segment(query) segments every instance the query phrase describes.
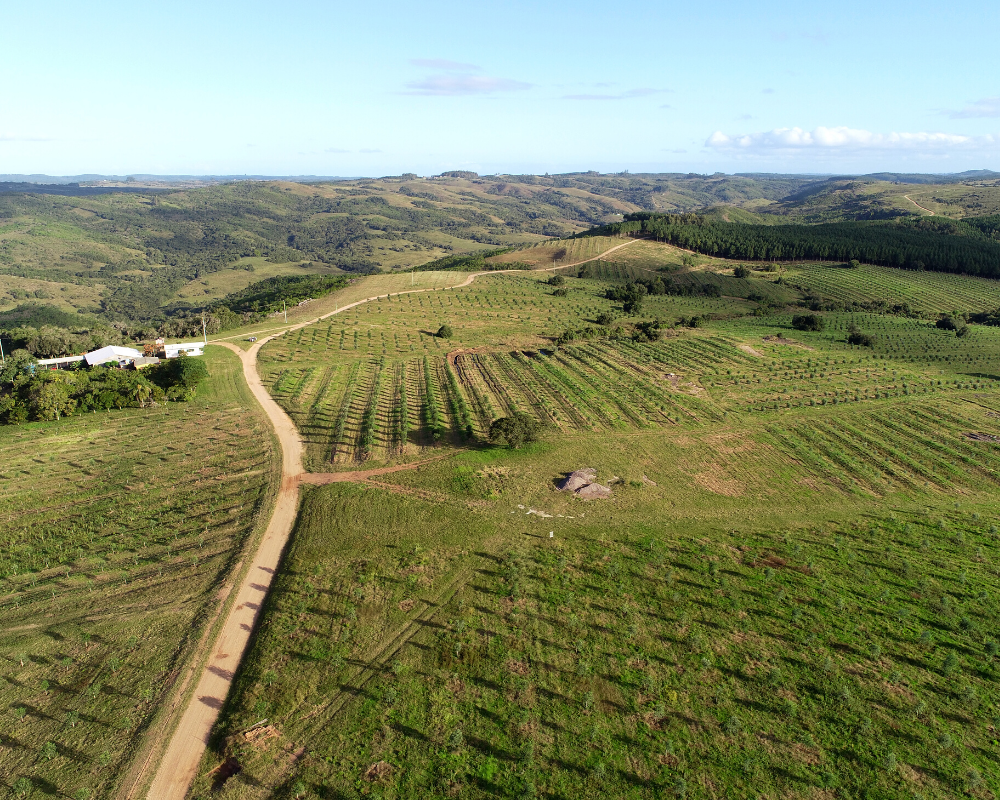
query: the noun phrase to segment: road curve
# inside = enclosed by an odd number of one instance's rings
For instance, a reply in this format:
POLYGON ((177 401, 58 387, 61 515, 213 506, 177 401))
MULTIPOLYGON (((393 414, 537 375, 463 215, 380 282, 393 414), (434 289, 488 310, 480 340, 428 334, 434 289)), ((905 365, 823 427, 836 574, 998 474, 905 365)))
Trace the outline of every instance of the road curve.
MULTIPOLYGON (((238 589, 235 601, 217 636, 194 693, 185 709, 165 751, 146 796, 148 800, 183 800, 195 777, 214 725, 247 647, 296 519, 300 482, 320 484, 347 479, 363 480, 365 476, 397 471, 393 468, 348 474, 349 478, 324 474, 304 475, 302 443, 294 423, 268 393, 256 370, 256 357, 261 346, 280 335, 310 325, 359 305, 389 296, 443 290, 443 288, 409 290, 366 298, 344 306, 329 314, 273 332, 244 351, 228 341, 217 339, 210 342, 230 349, 240 357, 248 386, 272 423, 282 450, 282 477, 276 505, 260 545, 238 589)), ((592 258, 535 271, 551 271, 587 263, 640 240, 631 239, 592 258)), ((461 283, 447 289, 467 287, 479 276, 518 271, 513 269, 472 273, 461 283)))

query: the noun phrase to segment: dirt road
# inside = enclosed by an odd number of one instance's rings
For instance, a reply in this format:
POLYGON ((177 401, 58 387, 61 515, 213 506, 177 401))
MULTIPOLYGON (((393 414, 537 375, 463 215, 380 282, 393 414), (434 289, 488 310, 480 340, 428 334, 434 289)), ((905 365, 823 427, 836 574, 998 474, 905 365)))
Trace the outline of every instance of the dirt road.
MULTIPOLYGON (((348 304, 329 314, 275 331, 245 351, 222 338, 211 341, 235 352, 241 360, 246 382, 273 425, 281 446, 282 456, 281 484, 275 508, 261 543, 240 586, 234 603, 217 637, 189 704, 184 710, 160 763, 147 795, 147 800, 183 800, 196 774, 213 726, 230 689, 234 675, 246 650, 296 518, 300 483, 323 484, 347 480, 359 480, 417 467, 426 461, 374 470, 332 474, 303 474, 302 443, 294 423, 272 398, 260 379, 255 364, 260 347, 272 339, 360 305, 390 295, 379 295, 348 304)), ((639 240, 631 239, 595 257, 538 271, 552 271, 592 261, 639 240)), ((514 270, 473 273, 463 282, 449 288, 461 288, 469 285, 479 276, 514 270)), ((403 291, 394 294, 403 294, 445 290, 435 288, 403 291)), ((142 785, 141 770, 135 785, 142 785)))
POLYGON ((238 588, 236 599, 219 633, 191 700, 184 712, 162 759, 147 796, 151 800, 182 800, 194 777, 211 731, 256 624, 264 599, 279 565, 281 556, 296 518, 298 501, 298 486, 302 471, 302 444, 293 422, 270 396, 260 380, 255 367, 257 351, 265 339, 245 352, 228 343, 219 343, 237 353, 242 360, 245 378, 253 394, 261 404, 275 428, 282 449, 282 478, 276 505, 265 533, 244 580, 238 588))
MULTIPOLYGON (((368 297, 340 307, 336 310, 315 318, 288 326, 261 332, 269 334, 268 338, 273 338, 282 333, 296 330, 321 321, 360 305, 381 299, 413 293, 424 293, 434 291, 447 291, 468 286, 478 277, 486 275, 521 273, 526 272, 522 270, 490 270, 471 274, 462 282, 453 286, 406 290, 368 297)), ((528 272, 547 272, 577 266, 598 260, 611 253, 645 239, 635 237, 609 249, 598 255, 576 262, 535 270, 528 272)), ((243 339, 257 334, 257 332, 245 332, 235 335, 211 339, 210 343, 223 343, 232 339, 243 339)))
POLYGON ((931 216, 937 215, 934 212, 920 205, 913 200, 907 195, 903 195, 905 199, 906 199, 918 208, 924 211, 931 216))

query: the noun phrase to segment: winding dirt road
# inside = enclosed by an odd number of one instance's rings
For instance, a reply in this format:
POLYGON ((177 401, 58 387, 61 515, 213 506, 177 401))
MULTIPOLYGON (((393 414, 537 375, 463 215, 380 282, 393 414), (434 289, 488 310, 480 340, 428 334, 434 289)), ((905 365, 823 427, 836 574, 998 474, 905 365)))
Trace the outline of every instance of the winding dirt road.
POLYGON ((930 216, 936 216, 935 212, 920 205, 913 200, 907 195, 903 194, 904 198, 906 199, 918 208, 926 212, 930 216))
MULTIPOLYGON (((441 287, 403 291, 366 298, 344 306, 331 313, 275 331, 245 351, 222 338, 210 342, 231 349, 241 360, 246 383, 272 423, 282 450, 282 477, 276 505, 260 545, 238 589, 236 598, 218 634, 192 697, 183 712, 160 762, 147 795, 147 800, 183 800, 195 776, 220 710, 230 690, 233 678, 247 648, 297 516, 300 483, 322 484, 351 480, 359 481, 400 470, 416 468, 430 460, 366 471, 330 474, 304 473, 302 442, 294 423, 272 398, 263 384, 256 369, 257 353, 264 344, 280 335, 310 325, 359 305, 394 295, 445 290, 441 287)), ((592 258, 535 271, 551 271, 588 263, 640 240, 631 239, 592 258)), ((471 274, 461 283, 447 289, 468 287, 478 276, 512 272, 517 270, 497 270, 471 274)), ((144 767, 134 785, 142 785, 144 767)))

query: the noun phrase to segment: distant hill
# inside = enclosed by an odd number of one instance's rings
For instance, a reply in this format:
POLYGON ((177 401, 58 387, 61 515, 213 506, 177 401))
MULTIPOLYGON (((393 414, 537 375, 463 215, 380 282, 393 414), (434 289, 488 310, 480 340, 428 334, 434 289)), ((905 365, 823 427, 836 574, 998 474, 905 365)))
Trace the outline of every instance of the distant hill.
POLYGON ((410 173, 377 179, 244 180, 244 176, 77 176, 5 175, 0 192, 0 312, 26 300, 45 299, 64 309, 100 313, 105 320, 140 324, 178 314, 190 314, 255 281, 283 275, 362 273, 410 268, 443 258, 530 245, 618 221, 629 213, 706 213, 717 220, 747 225, 882 220, 934 215, 952 218, 1000 214, 1000 181, 984 170, 950 176, 890 175, 850 177, 774 174, 604 174, 590 171, 557 175, 481 175, 459 169, 426 179, 410 173), (926 184, 927 176, 943 182, 926 184))

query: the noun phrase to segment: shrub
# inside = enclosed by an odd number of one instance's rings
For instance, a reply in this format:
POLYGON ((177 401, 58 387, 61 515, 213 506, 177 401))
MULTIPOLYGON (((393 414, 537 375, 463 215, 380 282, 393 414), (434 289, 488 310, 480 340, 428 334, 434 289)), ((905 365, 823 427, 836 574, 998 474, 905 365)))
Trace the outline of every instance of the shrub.
POLYGON ((802 315, 795 315, 792 320, 793 327, 802 331, 822 331, 824 327, 824 319, 816 314, 804 314, 802 315))
POLYGON ((661 323, 657 320, 636 323, 633 338, 635 342, 653 342, 659 340, 661 333, 661 323))
POLYGON ((604 312, 597 316, 596 321, 600 326, 610 326, 616 321, 617 317, 614 313, 609 311, 610 312, 604 312))
POLYGON ((734 270, 734 277, 742 279, 748 278, 752 275, 750 269, 743 265, 738 265, 734 270))
POLYGON ((935 327, 939 329, 951 331, 959 329, 959 322, 957 322, 955 318, 949 315, 943 314, 935 323, 935 327))
POLYGON ((564 288, 558 288, 553 291, 552 295, 556 297, 566 297, 568 294, 568 289, 564 288))
POLYGON ((519 448, 526 443, 533 442, 538 439, 543 429, 543 425, 533 417, 522 412, 516 412, 511 416, 497 419, 491 424, 489 432, 489 439, 492 444, 505 445, 513 449, 519 448))
POLYGON ((852 326, 852 327, 847 338, 847 343, 851 345, 867 347, 873 347, 875 343, 875 338, 871 335, 862 332, 852 326))
POLYGON ((855 259, 851 259, 846 266, 851 269, 856 269, 860 268, 861 264, 859 260, 855 259))
POLYGON ((550 277, 547 283, 552 286, 563 286, 566 281, 565 276, 561 275, 554 275, 550 277))
POLYGON ((435 335, 439 338, 449 339, 453 337, 453 329, 449 324, 445 323, 438 330, 435 335))

